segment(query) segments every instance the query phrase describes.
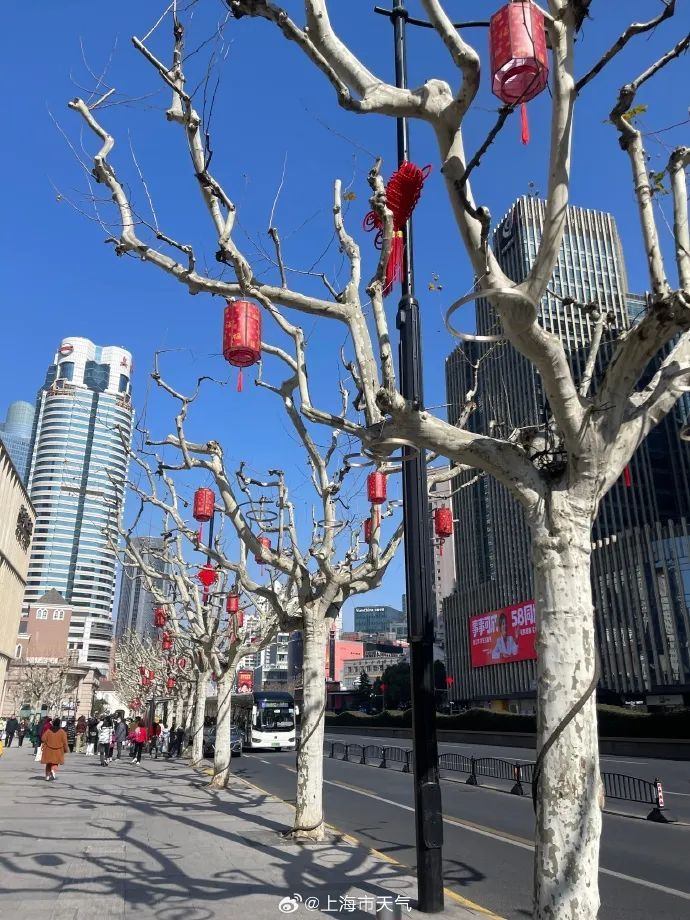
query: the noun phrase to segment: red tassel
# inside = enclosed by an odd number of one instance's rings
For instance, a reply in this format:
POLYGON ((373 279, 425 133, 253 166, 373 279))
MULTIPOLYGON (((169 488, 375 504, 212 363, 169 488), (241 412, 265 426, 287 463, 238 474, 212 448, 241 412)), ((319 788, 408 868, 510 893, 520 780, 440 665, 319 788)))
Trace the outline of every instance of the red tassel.
POLYGON ((201 544, 203 538, 202 534, 203 530, 203 524, 202 527, 201 525, 197 534, 197 546, 201 544))
POLYGON ((624 483, 627 488, 631 488, 632 482, 631 473, 629 465, 626 465, 624 469, 623 474, 624 483))
POLYGON ((523 145, 527 145, 530 141, 530 137, 526 102, 522 102, 520 107, 521 119, 521 140, 523 145))
POLYGON ((243 390, 243 369, 241 368, 240 367, 238 375, 237 388, 237 392, 242 392, 243 390))
POLYGON ((403 245, 402 232, 397 230, 392 238, 390 256, 387 264, 385 284, 383 293, 385 297, 390 291, 395 281, 402 281, 403 261, 403 245))

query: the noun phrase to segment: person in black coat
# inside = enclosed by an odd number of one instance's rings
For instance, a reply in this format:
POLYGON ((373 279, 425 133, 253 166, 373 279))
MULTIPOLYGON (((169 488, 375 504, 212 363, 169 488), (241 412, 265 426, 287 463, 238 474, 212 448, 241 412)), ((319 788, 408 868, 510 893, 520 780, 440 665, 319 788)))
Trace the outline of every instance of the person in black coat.
POLYGON ((15 734, 19 726, 19 723, 15 715, 12 715, 8 720, 6 726, 6 747, 10 747, 15 734))

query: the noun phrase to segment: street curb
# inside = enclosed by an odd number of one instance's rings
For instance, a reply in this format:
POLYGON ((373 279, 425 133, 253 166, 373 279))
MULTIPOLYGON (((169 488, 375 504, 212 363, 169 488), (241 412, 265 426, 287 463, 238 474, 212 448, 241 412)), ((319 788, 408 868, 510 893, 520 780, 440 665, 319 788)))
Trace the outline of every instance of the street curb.
MULTIPOLYGON (((362 848, 371 855, 404 869, 416 878, 416 874, 413 868, 386 854, 361 842, 355 835, 345 832, 334 825, 324 821, 325 826, 330 830, 338 834, 343 838, 362 848)), ((468 899, 448 888, 444 887, 444 895, 465 908, 476 911, 493 920, 506 920, 488 909, 468 899)), ((295 806, 252 782, 233 773, 234 779, 279 802, 295 810, 295 806)))

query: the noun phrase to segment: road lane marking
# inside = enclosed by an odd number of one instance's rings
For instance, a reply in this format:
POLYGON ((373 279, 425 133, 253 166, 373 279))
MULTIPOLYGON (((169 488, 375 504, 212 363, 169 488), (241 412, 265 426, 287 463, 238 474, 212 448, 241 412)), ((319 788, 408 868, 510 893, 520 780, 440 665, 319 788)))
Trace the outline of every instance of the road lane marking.
MULTIPOLYGON (((528 840, 491 828, 453 817, 444 815, 443 819, 444 823, 459 826, 471 832, 521 848, 533 851, 535 846, 528 840)), ((655 890, 690 901, 690 893, 662 885, 642 878, 634 877, 599 866, 599 873, 655 890)), ((359 794, 408 811, 415 812, 413 807, 382 797, 376 794, 358 787, 336 781, 324 780, 324 784, 331 785, 344 788, 359 794)))

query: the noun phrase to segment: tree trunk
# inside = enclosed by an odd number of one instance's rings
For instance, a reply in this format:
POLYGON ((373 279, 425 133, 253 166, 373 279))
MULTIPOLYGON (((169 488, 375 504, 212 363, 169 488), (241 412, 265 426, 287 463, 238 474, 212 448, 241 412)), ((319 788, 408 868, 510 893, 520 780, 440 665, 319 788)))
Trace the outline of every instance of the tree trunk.
MULTIPOLYGON (((599 908, 598 865, 601 824, 602 790, 599 768, 595 689, 566 727, 558 727, 590 689, 596 673, 596 642, 590 573, 592 515, 568 502, 566 508, 550 509, 548 522, 533 527, 533 555, 537 614, 538 692, 537 752, 556 734, 556 738, 545 754, 538 786, 535 867, 535 920, 595 920, 599 908)), ((553 492, 550 503, 564 503, 553 492)))
POLYGON ((231 716, 232 712, 231 695, 235 672, 235 668, 229 668, 219 676, 218 685, 218 700, 214 762, 214 774, 209 785, 214 788, 226 788, 231 772, 231 716))
POLYGON ((308 621, 306 613, 303 634, 303 695, 300 742, 297 766, 298 770, 295 820, 292 836, 303 839, 320 840, 324 838, 323 810, 323 750, 325 705, 326 701, 325 661, 326 624, 320 616, 315 624, 308 621))
POLYGON ((191 762, 192 766, 198 766, 203 759, 203 732, 205 715, 206 695, 206 691, 209 675, 209 671, 199 671, 198 673, 194 698, 194 705, 192 713, 191 729, 192 749, 191 762))

